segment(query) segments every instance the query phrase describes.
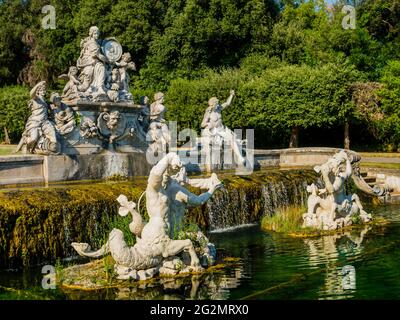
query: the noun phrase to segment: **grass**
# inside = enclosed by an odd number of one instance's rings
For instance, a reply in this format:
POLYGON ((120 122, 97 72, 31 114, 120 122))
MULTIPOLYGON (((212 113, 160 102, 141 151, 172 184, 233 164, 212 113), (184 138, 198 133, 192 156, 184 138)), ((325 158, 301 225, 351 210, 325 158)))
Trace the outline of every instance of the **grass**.
POLYGON ((388 163, 370 162, 362 162, 360 166, 362 167, 360 168, 372 168, 389 169, 393 169, 400 170, 400 163, 388 163))
POLYGON ((374 152, 359 152, 359 154, 363 157, 375 157, 392 158, 396 158, 400 157, 400 153, 396 153, 374 152))
POLYGON ((303 206, 288 206, 290 207, 281 208, 272 216, 267 215, 262 218, 261 225, 262 229, 264 230, 288 233, 300 231, 305 231, 302 227, 303 220, 302 215, 307 212, 307 208, 303 206))
POLYGON ((12 154, 16 147, 16 145, 0 145, 0 155, 10 155, 12 154))

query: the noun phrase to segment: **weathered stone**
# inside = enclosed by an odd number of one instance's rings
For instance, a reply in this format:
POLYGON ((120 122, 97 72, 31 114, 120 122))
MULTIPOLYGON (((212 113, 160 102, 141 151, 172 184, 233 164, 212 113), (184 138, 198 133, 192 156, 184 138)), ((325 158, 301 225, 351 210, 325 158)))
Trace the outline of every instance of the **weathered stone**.
POLYGON ((358 215, 362 222, 367 222, 372 220, 372 216, 364 211, 358 195, 346 195, 345 191, 345 183, 352 175, 352 168, 351 157, 344 151, 340 151, 330 158, 323 164, 314 168, 317 173, 321 173, 322 179, 324 183, 324 189, 319 189, 314 183, 307 187, 307 191, 311 194, 308 199, 308 212, 303 215, 303 227, 309 227, 324 230, 334 230, 353 224, 352 218, 358 215))
MULTIPOLYGON (((202 269, 192 241, 186 238, 182 240, 172 240, 170 236, 172 226, 167 222, 171 221, 176 217, 166 216, 168 214, 182 214, 175 219, 181 219, 185 209, 188 204, 199 205, 204 204, 222 184, 214 173, 210 179, 197 179, 192 181, 192 185, 202 188, 208 187, 208 191, 198 196, 191 193, 181 185, 187 178, 182 164, 178 155, 174 153, 169 153, 154 166, 150 172, 146 193, 146 204, 149 217, 149 222, 142 227, 142 220, 138 218, 139 214, 135 209, 136 205, 121 195, 118 199, 121 206, 118 214, 125 216, 130 212, 132 216, 132 222, 129 229, 136 234, 136 243, 132 248, 127 245, 122 231, 114 228, 109 235, 108 241, 98 251, 91 251, 89 245, 85 243, 71 243, 75 250, 82 256, 97 258, 110 252, 118 267, 114 268, 120 277, 126 278, 131 270, 136 270, 140 281, 153 277, 166 259, 170 262, 165 269, 170 266, 175 270, 179 262, 168 257, 174 257, 184 251, 188 252, 190 256, 190 268, 185 268, 185 272, 200 272, 202 269), (182 211, 173 210, 173 201, 180 203, 182 211)), ((205 238, 207 246, 208 240, 203 235, 196 233, 197 240, 205 238)))
MULTIPOLYGON (((209 172, 221 165, 220 158, 222 150, 223 152, 222 146, 230 148, 233 152, 234 156, 230 164, 232 165, 236 164, 240 166, 246 165, 245 159, 242 154, 242 143, 244 142, 238 140, 235 133, 225 126, 222 121, 222 111, 231 105, 233 98, 235 94, 234 90, 230 90, 230 95, 225 103, 220 104, 218 99, 215 97, 210 98, 208 103, 209 105, 205 113, 201 124, 202 132, 201 145, 206 155, 206 159, 205 161, 209 172)), ((224 164, 225 169, 229 163, 224 164)))

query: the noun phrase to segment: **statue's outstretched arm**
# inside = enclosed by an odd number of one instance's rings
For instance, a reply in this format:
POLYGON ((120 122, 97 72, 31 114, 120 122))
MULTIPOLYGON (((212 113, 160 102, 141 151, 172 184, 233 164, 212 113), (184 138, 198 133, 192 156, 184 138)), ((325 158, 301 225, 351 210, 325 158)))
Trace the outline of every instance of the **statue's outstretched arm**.
POLYGON ((226 109, 225 108, 230 106, 232 102, 233 98, 235 94, 234 90, 230 90, 230 95, 227 100, 228 101, 224 102, 221 106, 222 106, 222 109, 226 109))
POLYGON ((202 189, 210 189, 210 188, 214 183, 214 185, 220 183, 216 174, 214 172, 210 178, 203 178, 193 179, 187 178, 185 182, 191 186, 196 187, 202 189))
POLYGON ((200 195, 196 195, 192 193, 186 189, 182 188, 176 195, 176 200, 180 202, 185 203, 191 206, 200 206, 207 202, 211 197, 213 193, 209 191, 201 194, 200 195))

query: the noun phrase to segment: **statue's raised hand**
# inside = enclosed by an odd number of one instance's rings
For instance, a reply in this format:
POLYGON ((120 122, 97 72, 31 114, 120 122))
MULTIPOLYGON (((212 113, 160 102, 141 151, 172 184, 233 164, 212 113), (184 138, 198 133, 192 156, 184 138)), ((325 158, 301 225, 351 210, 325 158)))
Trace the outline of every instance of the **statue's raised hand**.
POLYGON ((223 183, 220 181, 215 173, 214 172, 211 176, 210 181, 210 192, 213 193, 217 190, 222 188, 223 187, 223 183))
POLYGON ((230 95, 234 96, 235 95, 235 91, 233 90, 234 89, 230 90, 230 95))

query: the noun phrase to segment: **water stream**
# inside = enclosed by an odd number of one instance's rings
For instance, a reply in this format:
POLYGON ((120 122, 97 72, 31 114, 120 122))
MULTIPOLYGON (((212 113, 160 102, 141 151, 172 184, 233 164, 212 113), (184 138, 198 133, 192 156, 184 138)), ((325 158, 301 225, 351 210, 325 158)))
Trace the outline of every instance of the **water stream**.
POLYGON ((385 217, 390 223, 384 226, 370 226, 345 232, 339 232, 334 235, 304 239, 271 232, 263 232, 258 225, 232 229, 224 232, 213 232, 209 234, 211 241, 216 244, 220 262, 225 257, 239 257, 243 259, 218 272, 211 273, 202 276, 176 280, 171 279, 148 286, 102 290, 94 292, 85 292, 77 290, 66 292, 59 289, 45 290, 41 288, 42 275, 40 269, 31 269, 27 272, 9 270, 0 272, 0 299, 178 299, 354 299, 400 299, 400 206, 368 207, 368 209, 377 215, 385 217))

